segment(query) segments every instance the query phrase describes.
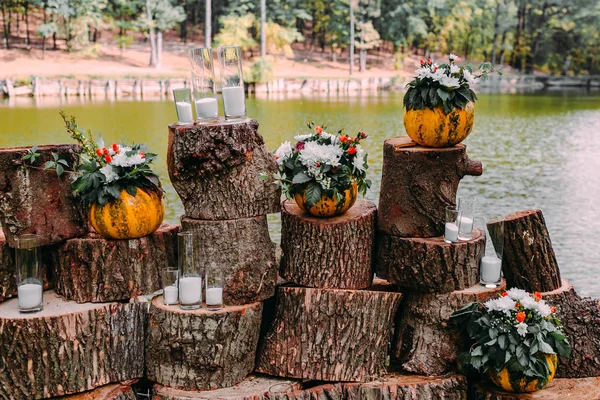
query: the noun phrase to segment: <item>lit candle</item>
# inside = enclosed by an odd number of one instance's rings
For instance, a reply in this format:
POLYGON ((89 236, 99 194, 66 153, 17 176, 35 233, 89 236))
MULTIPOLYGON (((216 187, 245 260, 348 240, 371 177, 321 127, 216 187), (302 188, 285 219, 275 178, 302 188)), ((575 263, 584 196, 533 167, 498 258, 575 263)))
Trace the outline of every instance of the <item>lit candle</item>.
POLYGON ((177 303, 178 295, 178 288, 175 286, 166 286, 163 291, 165 304, 175 304, 177 303))
POLYGON ((225 114, 226 116, 237 117, 245 116, 246 112, 245 101, 245 95, 243 86, 235 86, 231 87, 226 87, 222 88, 223 102, 225 114))
POLYGON ((502 260, 495 256, 484 256, 481 260, 480 271, 481 279, 482 283, 487 284, 494 284, 498 282, 500 278, 501 274, 501 270, 502 260))
POLYGON ((18 287, 18 304, 21 309, 29 309, 34 308, 38 306, 42 303, 42 296, 43 290, 41 284, 23 284, 18 287))
POLYGON ((188 123, 193 122, 193 119, 192 108, 191 104, 183 101, 178 101, 180 102, 176 102, 178 121, 181 123, 188 123))
POLYGON ((461 216, 459 220, 459 238, 463 240, 470 240, 472 237, 473 219, 465 216, 461 216))
POLYGON ((196 103, 196 110, 197 118, 199 119, 218 118, 218 108, 217 99, 212 97, 206 97, 208 98, 203 98, 196 100, 195 105, 196 103))
POLYGON ((458 227, 455 223, 449 222, 448 221, 445 225, 445 231, 444 240, 448 243, 453 243, 458 241, 458 231, 459 231, 458 227))
POLYGON ((196 304, 201 302, 202 292, 201 294, 202 282, 202 278, 198 277, 184 277, 179 280, 179 296, 181 304, 196 304))
POLYGON ((207 306, 218 306, 222 305, 223 301, 223 290, 224 289, 215 287, 213 288, 208 288, 206 291, 206 302, 207 306))

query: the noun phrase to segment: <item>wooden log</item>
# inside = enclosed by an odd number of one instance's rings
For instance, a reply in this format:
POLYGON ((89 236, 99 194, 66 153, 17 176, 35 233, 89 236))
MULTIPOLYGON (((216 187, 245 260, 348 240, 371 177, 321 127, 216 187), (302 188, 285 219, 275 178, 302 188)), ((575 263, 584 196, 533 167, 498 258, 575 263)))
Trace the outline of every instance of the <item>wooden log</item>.
POLYGON ((92 232, 84 238, 71 239, 60 245, 54 253, 53 269, 56 292, 69 300, 80 302, 108 302, 128 299, 143 294, 150 294, 162 288, 161 271, 168 267, 177 268, 177 234, 180 230, 179 226, 164 223, 157 231, 146 237, 129 240, 108 240, 92 232))
POLYGON ((469 159, 466 153, 466 146, 461 144, 448 148, 428 148, 416 145, 409 137, 397 137, 384 141, 384 154, 378 216, 378 229, 385 234, 406 237, 434 237, 443 235, 445 220, 445 206, 456 206, 456 194, 460 180, 467 175, 478 176, 482 174, 482 163, 469 159))
POLYGON ((485 235, 477 229, 473 229, 473 240, 449 244, 444 242, 443 237, 429 238, 406 238, 390 235, 380 232, 377 243, 376 265, 377 275, 398 285, 400 290, 417 291, 427 293, 447 293, 468 288, 479 283, 479 262, 485 250, 485 235))
POLYGON ((239 383, 254 369, 256 352, 259 336, 263 306, 261 302, 240 306, 229 306, 217 311, 202 309, 188 311, 172 306, 166 306, 162 296, 152 300, 147 341, 146 366, 148 378, 157 383, 177 389, 188 390, 210 390, 233 386, 239 383))
POLYGON ((565 378, 559 379, 555 379, 543 390, 531 393, 519 393, 507 392, 491 384, 479 384, 475 385, 474 394, 473 399, 478 400, 564 400, 568 399, 579 400, 595 400, 600 399, 600 377, 591 377, 589 378, 571 379, 565 378))
POLYGON ((391 337, 395 315, 402 297, 401 293, 391 293, 372 291, 279 287, 278 292, 275 319, 266 335, 262 339, 257 359, 257 371, 271 375, 310 380, 339 381, 359 381, 366 376, 379 375, 385 368, 388 346, 391 337))
POLYGON ((0 372, 0 399, 39 399, 86 391, 111 383, 142 377, 144 370, 144 340, 148 305, 145 298, 140 297, 128 303, 80 304, 65 301, 52 291, 46 291, 44 295, 44 310, 34 314, 20 314, 18 310, 18 299, 13 299, 0 304, 0 358, 3 362, 0 372))
POLYGON ((302 211, 294 202, 284 201, 282 208, 282 248, 284 255, 280 269, 281 276, 290 282, 304 286, 323 288, 360 289, 369 287, 373 279, 373 250, 375 239, 376 205, 367 200, 358 199, 355 205, 343 215, 331 218, 315 218, 302 211))
POLYGON ((275 246, 271 241, 269 234, 266 216, 219 221, 198 220, 182 217, 182 230, 193 232, 197 240, 196 245, 200 261, 206 263, 213 262, 222 267, 224 271, 224 303, 230 305, 246 304, 264 300, 274 295, 276 282, 277 268, 275 261, 275 246))
POLYGON ((500 287, 493 289, 488 289, 478 284, 470 288, 446 294, 429 294, 405 293, 397 318, 396 330, 392 344, 392 357, 399 361, 403 370, 413 373, 425 375, 439 375, 450 370, 460 353, 468 348, 468 342, 456 330, 447 326, 451 314, 471 302, 483 302, 498 296, 506 287, 504 283, 500 287))
POLYGON ((240 383, 232 387, 208 391, 187 391, 179 390, 159 385, 154 385, 154 399, 159 400, 180 400, 203 399, 228 400, 265 400, 269 399, 269 389, 276 385, 289 385, 290 389, 301 390, 301 384, 297 381, 261 375, 250 375, 240 383))
POLYGON ((173 185, 183 203, 186 216, 190 218, 212 220, 237 219, 280 212, 280 189, 271 182, 259 180, 260 172, 277 172, 277 166, 273 155, 267 150, 262 137, 257 131, 258 123, 254 120, 248 119, 241 122, 227 122, 222 120, 213 125, 204 125, 194 124, 169 126, 169 141, 167 159, 169 174, 173 185))
MULTIPOLYGON (((531 292, 538 291, 543 292, 552 291, 561 287, 560 273, 542 212, 538 210, 528 210, 505 216, 504 226, 503 271, 509 287, 517 287, 531 292)), ((494 229, 495 225, 491 223, 490 231, 494 229)))
POLYGON ((40 167, 48 160, 53 159, 51 153, 55 153, 71 165, 78 160, 77 154, 80 149, 78 145, 53 145, 51 146, 39 146, 37 152, 41 154, 35 163, 35 167, 31 167, 27 161, 22 161, 22 157, 27 154, 28 147, 6 148, 0 150, 0 223, 10 247, 15 247, 15 236, 26 234, 35 234, 39 236, 41 245, 55 244, 70 238, 81 236, 87 233, 87 224, 84 215, 83 207, 72 191, 71 185, 76 178, 75 174, 69 172, 58 178, 54 170, 44 170, 40 167))
POLYGON ((109 384, 87 392, 61 397, 61 400, 136 400, 136 395, 130 385, 124 384, 109 384))

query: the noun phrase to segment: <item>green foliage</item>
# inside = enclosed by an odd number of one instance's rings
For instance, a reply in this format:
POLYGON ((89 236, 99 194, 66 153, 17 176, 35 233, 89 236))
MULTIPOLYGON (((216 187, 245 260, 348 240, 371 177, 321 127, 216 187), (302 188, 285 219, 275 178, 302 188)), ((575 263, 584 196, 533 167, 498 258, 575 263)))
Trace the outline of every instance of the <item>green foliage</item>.
POLYGON ((355 41, 355 47, 360 50, 367 50, 372 49, 376 47, 381 43, 380 36, 373 26, 371 21, 364 23, 358 23, 357 28, 359 32, 359 40, 355 41))
POLYGON ((50 23, 42 24, 37 27, 37 35, 43 38, 47 38, 51 37, 54 33, 58 32, 58 28, 56 24, 57 23, 51 22, 50 23))
POLYGON ((244 81, 248 83, 259 82, 268 82, 272 80, 274 76, 273 66, 274 64, 273 57, 269 56, 262 57, 256 58, 249 68, 244 68, 244 81))
POLYGON ((249 31, 255 23, 255 18, 253 14, 249 14, 242 16, 232 14, 220 18, 221 30, 219 34, 214 37, 214 46, 224 46, 239 45, 243 51, 254 47, 258 44, 251 35, 249 31))
POLYGON ((62 159, 59 158, 58 154, 57 154, 53 152, 51 154, 53 158, 53 160, 48 161, 43 165, 44 170, 50 169, 54 169, 56 172, 58 177, 59 177, 64 173, 64 169, 69 167, 68 163, 66 160, 62 159))
POLYGON ((33 165, 37 159, 41 156, 41 154, 37 152, 38 147, 39 146, 35 145, 30 149, 28 149, 26 154, 22 158, 23 161, 29 161, 31 165, 33 165))
POLYGON ((281 53, 287 57, 293 57, 294 53, 291 47, 291 44, 297 41, 303 41, 304 37, 293 27, 285 27, 273 22, 267 22, 265 29, 266 37, 266 49, 268 54, 277 54, 281 53))

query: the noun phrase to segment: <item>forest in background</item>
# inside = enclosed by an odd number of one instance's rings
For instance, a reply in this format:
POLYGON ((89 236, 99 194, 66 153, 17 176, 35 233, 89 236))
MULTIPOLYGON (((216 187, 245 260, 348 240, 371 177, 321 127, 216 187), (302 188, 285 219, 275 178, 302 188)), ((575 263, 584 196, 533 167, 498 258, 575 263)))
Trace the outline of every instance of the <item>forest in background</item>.
POLYGON ((467 60, 489 61, 496 65, 507 65, 522 73, 536 72, 579 75, 600 73, 600 2, 595 0, 337 0, 6 0, 0 0, 2 44, 4 48, 18 47, 70 52, 86 50, 91 54, 107 41, 118 45, 123 51, 134 43, 145 43, 150 49, 150 66, 160 66, 164 39, 186 42, 209 43, 216 45, 238 44, 255 60, 251 67, 258 73, 271 67, 265 54, 293 57, 294 48, 327 54, 334 61, 341 58, 348 59, 352 34, 360 68, 366 68, 369 52, 388 53, 399 65, 408 54, 428 55, 452 52, 467 60), (261 17, 261 1, 265 10, 261 17), (265 39, 261 47, 261 31, 265 39), (354 30, 349 29, 353 18, 354 30))

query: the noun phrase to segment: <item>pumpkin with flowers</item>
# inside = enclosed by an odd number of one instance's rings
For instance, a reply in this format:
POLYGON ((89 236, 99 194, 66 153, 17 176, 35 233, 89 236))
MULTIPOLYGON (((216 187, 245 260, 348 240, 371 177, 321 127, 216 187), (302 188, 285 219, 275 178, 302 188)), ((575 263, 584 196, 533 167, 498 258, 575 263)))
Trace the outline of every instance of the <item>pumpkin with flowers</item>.
POLYGON ((368 168, 367 154, 361 145, 361 141, 367 138, 367 134, 361 131, 355 136, 348 136, 341 130, 334 134, 327 132, 325 126, 317 125, 313 122, 308 122, 309 133, 295 136, 296 142, 293 146, 289 141, 284 142, 274 153, 275 158, 279 168, 278 172, 270 176, 263 172, 261 179, 273 179, 275 184, 279 185, 286 196, 289 200, 294 200, 301 209, 317 217, 328 217, 343 214, 355 203, 358 193, 365 194, 372 182, 365 176, 368 168))
POLYGON ((504 292, 497 298, 489 300, 483 304, 471 303, 452 314, 450 320, 452 325, 465 331, 472 342, 470 349, 459 356, 459 365, 472 368, 488 376, 494 384, 512 392, 531 392, 542 389, 554 378, 558 362, 558 356, 565 357, 570 356, 570 345, 563 332, 562 326, 556 314, 556 308, 547 303, 539 292, 529 293, 521 289, 514 288, 504 292))

